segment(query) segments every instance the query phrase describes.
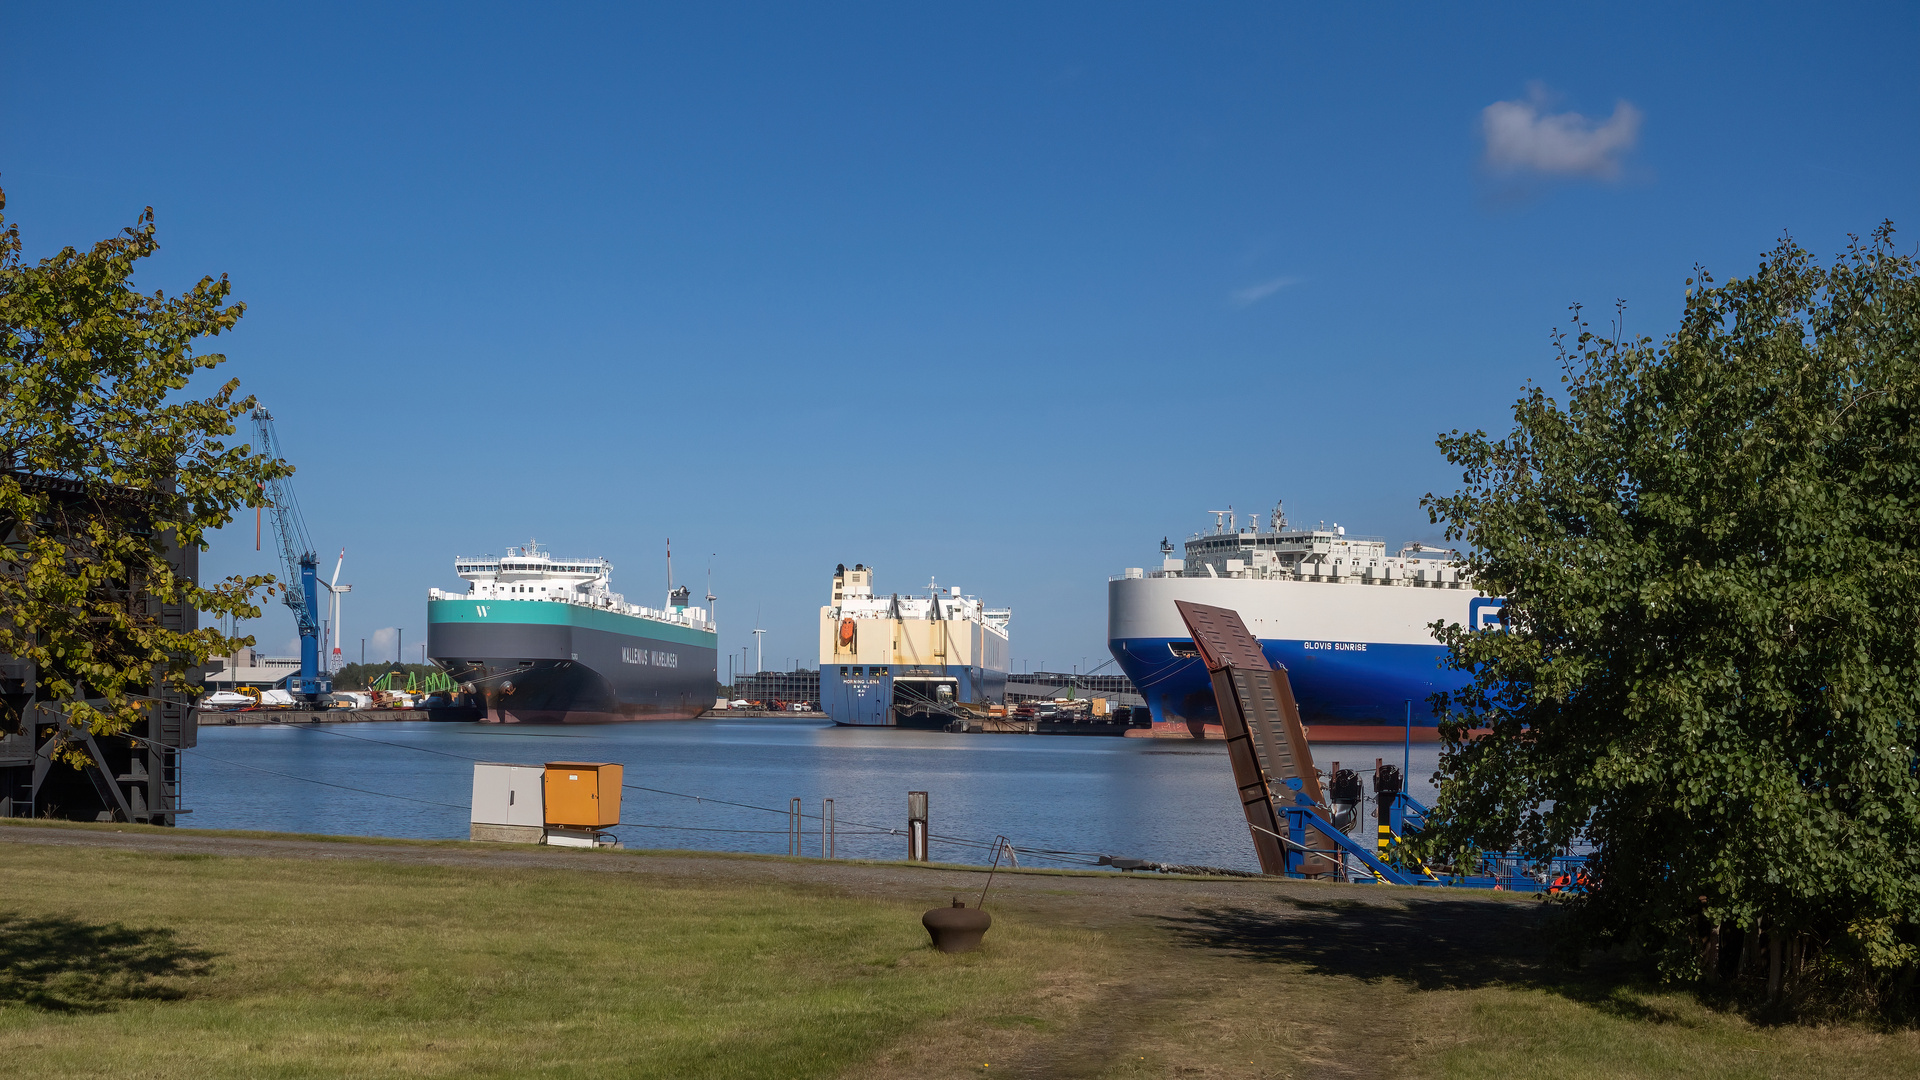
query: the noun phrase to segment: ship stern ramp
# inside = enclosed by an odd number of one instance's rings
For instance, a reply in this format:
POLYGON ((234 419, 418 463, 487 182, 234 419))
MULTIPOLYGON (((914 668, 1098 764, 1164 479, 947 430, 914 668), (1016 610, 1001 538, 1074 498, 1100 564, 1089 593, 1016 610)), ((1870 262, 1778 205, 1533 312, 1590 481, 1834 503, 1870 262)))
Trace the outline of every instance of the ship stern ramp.
POLYGON ((1237 613, 1231 609, 1177 600, 1178 609, 1191 634, 1212 681, 1237 790, 1263 873, 1278 875, 1291 871, 1313 877, 1334 875, 1338 870, 1340 853, 1335 841, 1316 828, 1297 840, 1288 838, 1288 827, 1276 805, 1275 788, 1287 796, 1297 791, 1312 803, 1316 814, 1326 820, 1325 798, 1284 667, 1272 663, 1237 613), (1289 868, 1287 845, 1306 848, 1301 864, 1289 868))

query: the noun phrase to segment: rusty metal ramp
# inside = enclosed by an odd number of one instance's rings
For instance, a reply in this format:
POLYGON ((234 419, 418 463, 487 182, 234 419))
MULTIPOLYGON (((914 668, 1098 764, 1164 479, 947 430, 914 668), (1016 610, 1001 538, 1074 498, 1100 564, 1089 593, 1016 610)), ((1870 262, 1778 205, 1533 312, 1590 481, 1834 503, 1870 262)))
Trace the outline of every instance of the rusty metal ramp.
POLYGON ((1295 805, 1298 792, 1308 797, 1318 818, 1329 820, 1325 799, 1285 669, 1269 662, 1257 641, 1234 610, 1176 600, 1178 608, 1210 673, 1238 792, 1263 873, 1277 875, 1289 872, 1286 847, 1300 845, 1302 858, 1290 869, 1308 876, 1335 875, 1340 864, 1337 844, 1314 828, 1306 830, 1301 842, 1290 840, 1278 807, 1295 805))

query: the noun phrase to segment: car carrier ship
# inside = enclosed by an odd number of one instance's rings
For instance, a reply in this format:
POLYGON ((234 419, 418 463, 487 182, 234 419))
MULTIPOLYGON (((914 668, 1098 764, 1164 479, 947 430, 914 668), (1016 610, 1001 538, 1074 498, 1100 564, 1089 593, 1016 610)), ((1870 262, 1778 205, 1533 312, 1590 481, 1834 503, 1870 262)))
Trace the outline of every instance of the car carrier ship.
POLYGON ((831 602, 820 610, 820 705, 838 725, 946 728, 960 709, 984 713, 986 706, 1004 704, 1008 672, 1008 609, 989 609, 977 598, 963 595, 958 587, 943 589, 930 581, 926 596, 876 596, 872 589, 872 569, 858 563, 851 571, 842 564, 834 569, 831 602))
POLYGON ((1434 741, 1438 726, 1428 699, 1466 685, 1467 675, 1442 667, 1445 648, 1434 638, 1431 625, 1442 621, 1477 628, 1499 621, 1502 601, 1478 593, 1458 568, 1454 552, 1410 543, 1390 557, 1381 537, 1350 536, 1341 526, 1292 529, 1278 504, 1263 528, 1257 516, 1242 528, 1231 511, 1217 512, 1213 530, 1187 539, 1183 558, 1163 539, 1159 569, 1130 568, 1109 583, 1109 649, 1151 709, 1156 734, 1217 735, 1220 723, 1210 678, 1174 603, 1181 600, 1238 611, 1270 660, 1285 666, 1310 737, 1325 742, 1434 741))
POLYGON ((428 608, 428 653, 476 703, 484 702, 486 720, 498 723, 589 723, 692 718, 712 706, 716 689, 717 635, 709 611, 690 605, 686 587, 671 589, 666 607, 656 609, 630 604, 610 587, 611 564, 606 559, 555 559, 532 543, 523 548, 508 548, 505 556, 456 557, 455 572, 469 583, 465 593, 430 590, 428 608))

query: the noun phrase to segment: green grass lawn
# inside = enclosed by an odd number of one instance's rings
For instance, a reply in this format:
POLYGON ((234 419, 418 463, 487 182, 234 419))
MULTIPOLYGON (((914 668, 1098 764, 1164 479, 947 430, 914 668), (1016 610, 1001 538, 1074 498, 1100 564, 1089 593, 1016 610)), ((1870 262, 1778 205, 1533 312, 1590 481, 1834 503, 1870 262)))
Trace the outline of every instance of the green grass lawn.
POLYGON ((1590 1078, 1695 1077, 1710 1080, 1771 1077, 1909 1077, 1920 1075, 1920 1055, 1910 1034, 1890 1036, 1853 1027, 1755 1026, 1736 1016, 1710 1011, 1685 994, 1622 990, 1601 1001, 1578 1002, 1557 994, 1500 988, 1478 991, 1470 1001, 1453 1002, 1460 1042, 1437 1051, 1431 1074, 1465 1080, 1508 1080, 1520 1070, 1538 1075, 1590 1078))
MULTIPOLYGON (((312 844, 300 860, 0 843, 0 1060, 14 1077, 620 1076, 625 1077, 939 1077, 1004 1074, 1070 1077, 1706 1077, 1883 1078, 1920 1076, 1920 1035, 1854 1026, 1764 1026, 1637 981, 1631 966, 1598 964, 1576 973, 1544 962, 1538 903, 1483 894, 1268 882, 1216 886, 1209 901, 1178 881, 1024 876, 995 895, 995 926, 982 952, 950 957, 929 949, 918 916, 944 896, 938 871, 817 863, 798 872, 842 887, 778 884, 782 860, 576 853, 578 860, 618 860, 638 873, 394 861, 394 845, 312 844)), ((414 854, 442 859, 462 845, 420 845, 414 854)))
POLYGON ((174 856, 9 845, 0 882, 9 991, 0 1014, 0 1056, 13 1076, 48 1078, 114 1076, 815 1076, 836 1074, 927 1022, 1021 997, 1065 933, 1015 924, 998 929, 1004 948, 956 957, 929 950, 914 906, 770 886, 660 884, 640 875, 382 865, 366 862, 174 856))

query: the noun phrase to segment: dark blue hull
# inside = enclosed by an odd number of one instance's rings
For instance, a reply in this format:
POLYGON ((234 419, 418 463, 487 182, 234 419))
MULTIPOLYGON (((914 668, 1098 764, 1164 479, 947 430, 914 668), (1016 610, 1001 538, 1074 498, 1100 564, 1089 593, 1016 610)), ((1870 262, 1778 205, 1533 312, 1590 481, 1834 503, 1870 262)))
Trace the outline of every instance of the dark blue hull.
MULTIPOLYGON (((1467 685, 1468 675, 1441 666, 1447 651, 1438 645, 1395 645, 1325 641, 1261 640, 1266 657, 1285 668, 1304 722, 1315 741, 1348 742, 1398 741, 1405 738, 1410 715, 1415 741, 1434 741, 1438 722, 1430 700, 1434 695, 1467 685)), ((1151 708, 1156 730, 1184 729, 1196 735, 1220 722, 1210 677, 1198 657, 1177 655, 1173 650, 1192 651, 1190 638, 1131 638, 1110 641, 1110 651, 1151 708)))

